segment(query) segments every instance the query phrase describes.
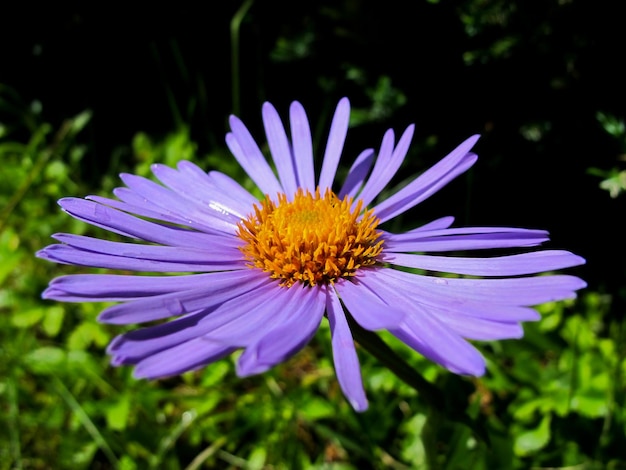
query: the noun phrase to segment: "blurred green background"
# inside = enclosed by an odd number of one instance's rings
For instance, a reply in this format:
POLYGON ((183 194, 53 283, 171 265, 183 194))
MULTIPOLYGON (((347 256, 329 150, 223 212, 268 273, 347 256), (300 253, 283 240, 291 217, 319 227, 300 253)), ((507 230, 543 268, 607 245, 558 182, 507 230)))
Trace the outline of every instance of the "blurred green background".
POLYGON ((201 8, 185 1, 160 7, 95 7, 86 3, 13 6, 4 10, 0 41, 0 469, 198 469, 202 468, 263 469, 524 469, 529 468, 626 469, 625 362, 626 253, 622 225, 626 196, 626 109, 623 20, 619 2, 572 0, 361 1, 257 1, 209 3, 201 8), (304 351, 264 375, 238 380, 230 357, 199 372, 157 382, 135 381, 129 368, 110 368, 104 349, 121 328, 96 323, 101 304, 62 304, 41 301, 40 293, 54 276, 89 270, 50 264, 32 256, 57 232, 101 234, 61 212, 55 201, 63 196, 110 195, 122 171, 149 176, 149 165, 189 159, 207 169, 217 169, 251 185, 224 146, 228 115, 235 112, 262 142, 261 103, 270 100, 285 117, 291 100, 300 100, 308 112, 318 150, 323 144, 335 104, 344 95, 351 99, 353 115, 343 163, 347 166, 362 148, 378 146, 385 129, 417 124, 413 145, 395 183, 427 168, 472 133, 483 134, 475 150, 482 157, 470 172, 401 218, 392 229, 401 231, 443 215, 455 215, 458 225, 498 225, 548 229, 553 236, 549 247, 569 249, 587 258, 587 265, 571 271, 590 283, 576 301, 541 306, 542 321, 526 325, 524 340, 478 344, 490 362, 486 377, 476 379, 456 377, 382 334, 396 355, 438 388, 446 407, 438 409, 364 350, 359 351, 370 410, 357 415, 344 399, 335 380, 326 323, 304 351))

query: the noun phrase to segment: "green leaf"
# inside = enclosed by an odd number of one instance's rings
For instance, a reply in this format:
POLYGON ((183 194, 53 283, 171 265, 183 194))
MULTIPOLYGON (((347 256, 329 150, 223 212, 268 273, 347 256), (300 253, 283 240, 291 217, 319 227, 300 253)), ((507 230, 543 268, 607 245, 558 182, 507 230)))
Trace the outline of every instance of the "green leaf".
POLYGON ((109 406, 107 407, 105 415, 106 417, 108 428, 118 431, 122 431, 126 429, 129 417, 131 400, 129 394, 125 394, 120 396, 118 400, 109 406))
POLYGON ((100 347, 104 347, 109 341, 109 336, 100 324, 93 322, 84 322, 77 326, 68 338, 68 349, 81 350, 86 349, 93 344, 100 347))
POLYGON ((336 412, 333 406, 327 401, 316 397, 312 397, 303 402, 298 409, 299 412, 303 418, 309 421, 315 421, 321 419, 332 417, 336 412))
POLYGON ((45 375, 61 371, 65 368, 67 357, 65 351, 59 348, 45 346, 31 351, 24 356, 23 361, 25 365, 32 373, 45 375))
POLYGON ((514 449, 515 454, 519 456, 527 456, 532 454, 545 447, 549 442, 551 435, 550 425, 551 423, 551 415, 547 414, 541 421, 537 428, 519 434, 515 440, 514 449))
POLYGON ((127 455, 123 455, 119 460, 119 465, 118 469, 121 470, 137 470, 138 467, 134 460, 129 456, 127 455))
POLYGON ((64 307, 56 305, 46 309, 42 325, 43 329, 47 336, 54 337, 58 335, 62 326, 65 313, 64 307))
POLYGON ((267 459, 267 452, 265 448, 261 447, 256 447, 251 453, 248 459, 248 468, 251 470, 262 469, 264 466, 267 459))
POLYGON ((40 308, 35 308, 17 312, 11 316, 11 321, 12 325, 18 328, 29 328, 40 322, 43 317, 45 313, 45 309, 42 307, 38 307, 40 308))

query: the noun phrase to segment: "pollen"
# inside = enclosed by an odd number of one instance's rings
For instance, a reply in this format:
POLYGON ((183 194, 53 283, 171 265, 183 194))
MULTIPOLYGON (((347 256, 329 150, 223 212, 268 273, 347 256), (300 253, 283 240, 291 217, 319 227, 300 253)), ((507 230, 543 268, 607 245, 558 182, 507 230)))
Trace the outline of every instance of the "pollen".
POLYGON ((238 236, 245 242, 240 248, 251 268, 257 268, 269 273, 270 277, 279 280, 281 286, 290 287, 296 283, 312 286, 320 284, 332 284, 342 278, 349 278, 355 275, 359 269, 376 264, 383 247, 382 233, 376 230, 379 220, 371 210, 363 211, 362 202, 353 203, 353 199, 347 196, 341 200, 329 189, 322 196, 318 187, 315 194, 299 189, 290 202, 284 194, 279 194, 277 204, 267 197, 253 207, 255 212, 239 223, 238 236))

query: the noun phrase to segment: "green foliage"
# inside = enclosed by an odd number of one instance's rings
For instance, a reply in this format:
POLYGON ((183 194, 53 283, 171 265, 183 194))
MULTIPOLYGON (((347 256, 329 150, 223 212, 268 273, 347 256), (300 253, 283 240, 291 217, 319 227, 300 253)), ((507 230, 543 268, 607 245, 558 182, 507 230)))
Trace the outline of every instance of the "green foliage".
MULTIPOLYGON (((620 147, 621 153, 617 158, 621 161, 626 161, 626 127, 624 120, 612 115, 600 112, 595 116, 605 132, 613 138, 617 142, 620 147)), ((609 170, 604 170, 596 168, 591 168, 587 171, 593 175, 603 178, 599 185, 601 189, 608 191, 611 197, 615 198, 620 195, 623 191, 626 191, 626 170, 621 170, 616 167, 609 170)))
MULTIPOLYGON (((381 336, 390 348, 359 336, 364 380, 371 401, 368 413, 355 414, 343 398, 333 375, 328 327, 325 323, 311 345, 290 361, 260 376, 239 380, 234 373, 234 357, 200 371, 160 382, 136 381, 127 368, 115 369, 107 364, 104 349, 118 329, 96 323, 101 304, 64 305, 38 300, 39 293, 52 276, 70 271, 33 258, 33 252, 48 243, 48 233, 87 230, 56 209, 52 202, 63 195, 88 193, 85 182, 78 179, 80 145, 68 131, 61 140, 50 140, 51 131, 34 135, 26 144, 2 142, 10 183, 2 193, 5 202, 21 196, 3 222, 5 228, 0 236, 2 259, 0 300, 2 329, 0 396, 5 404, 1 435, 2 468, 143 468, 365 468, 483 469, 583 465, 594 469, 617 459, 623 442, 625 373, 624 324, 616 321, 605 325, 612 298, 588 292, 579 303, 542 305, 543 322, 528 326, 526 340, 483 345, 490 363, 488 376, 473 381, 453 376, 415 354, 389 335, 381 336)), ((199 159, 184 127, 159 142, 139 133, 133 142, 134 172, 147 175, 150 164, 157 161, 172 165, 182 158, 206 161, 208 166, 240 177, 230 160, 216 154, 199 159)), ((103 175, 103 187, 116 181, 112 175, 103 175)), ((74 129, 75 120, 61 126, 74 129)))
MULTIPOLYGON (((587 291, 578 302, 542 305, 543 320, 527 326, 524 340, 479 344, 489 361, 488 374, 479 380, 454 376, 424 359, 389 335, 359 336, 359 354, 371 409, 357 415, 342 396, 332 366, 328 326, 325 322, 311 344, 293 359, 259 376, 239 380, 234 373, 234 356, 200 371, 158 382, 135 381, 129 368, 110 367, 104 348, 123 329, 95 322, 104 304, 60 304, 41 300, 40 293, 54 276, 86 270, 54 265, 33 257, 34 252, 51 242, 49 236, 55 232, 98 233, 64 214, 55 203, 58 198, 99 192, 108 195, 119 182, 116 172, 123 171, 149 176, 152 163, 174 165, 183 158, 228 174, 252 190, 252 182, 223 148, 201 156, 188 127, 178 121, 177 129, 161 138, 138 132, 128 147, 131 159, 112 158, 109 171, 92 182, 81 165, 89 149, 83 138, 91 116, 88 110, 59 124, 42 122, 39 103, 26 104, 11 90, 0 87, 0 261, 0 469, 90 468, 153 469, 245 468, 250 469, 328 468, 333 469, 387 468, 398 469, 429 469, 624 468, 626 364, 626 329, 619 297, 587 291)), ((407 97, 387 75, 352 64, 344 66, 344 79, 362 90, 372 105, 355 110, 352 125, 368 124, 386 118, 405 104, 407 97)), ((499 2, 466 2, 459 16, 468 37, 507 26, 513 19, 517 3, 499 2)), ((270 59, 282 63, 307 59, 316 43, 312 28, 278 40, 270 59)), ((507 59, 523 43, 517 37, 505 35, 462 54, 467 65, 507 59)), ((608 114, 598 114, 597 120, 610 137, 626 142, 623 121, 608 114)), ((539 119, 519 129, 526 140, 534 143, 551 130, 550 122, 539 119)), ((622 172, 617 168, 605 176, 604 188, 616 195, 625 188, 622 172)), ((337 84, 321 77, 320 87, 330 89, 337 84)))

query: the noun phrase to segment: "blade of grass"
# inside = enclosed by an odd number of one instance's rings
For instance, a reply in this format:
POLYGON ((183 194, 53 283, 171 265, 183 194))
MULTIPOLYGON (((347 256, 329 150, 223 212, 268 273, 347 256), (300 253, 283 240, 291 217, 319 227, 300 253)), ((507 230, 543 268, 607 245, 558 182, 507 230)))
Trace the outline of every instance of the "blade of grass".
POLYGON ((82 425, 105 455, 114 468, 119 468, 119 462, 116 456, 99 430, 73 395, 58 378, 53 377, 53 385, 57 392, 66 403, 71 410, 78 418, 82 425))
POLYGON ((12 377, 7 382, 8 411, 9 433, 10 444, 9 442, 11 462, 11 469, 20 470, 23 468, 22 463, 22 459, 20 443, 19 414, 19 409, 17 401, 17 397, 16 384, 12 377))
POLYGON ((203 463, 209 458, 217 452, 221 447, 227 443, 227 437, 222 436, 201 452, 196 456, 193 460, 184 470, 198 470, 203 463))

